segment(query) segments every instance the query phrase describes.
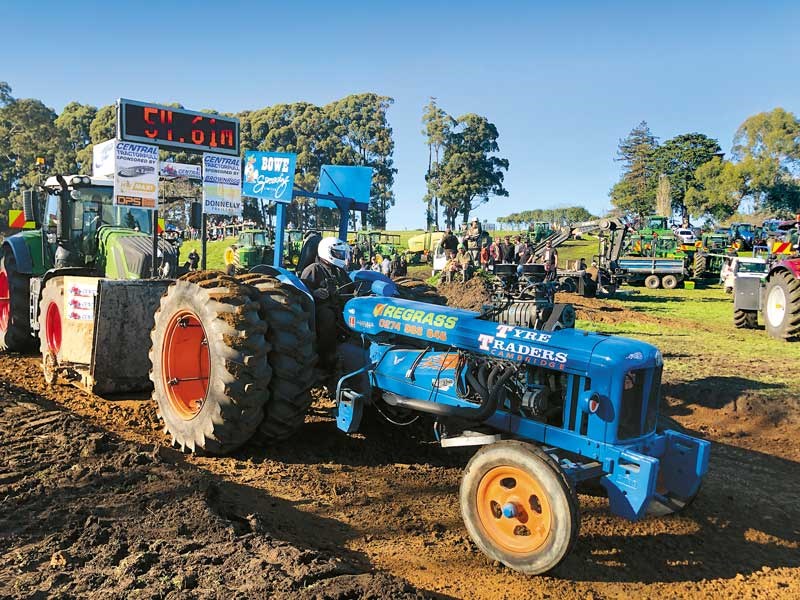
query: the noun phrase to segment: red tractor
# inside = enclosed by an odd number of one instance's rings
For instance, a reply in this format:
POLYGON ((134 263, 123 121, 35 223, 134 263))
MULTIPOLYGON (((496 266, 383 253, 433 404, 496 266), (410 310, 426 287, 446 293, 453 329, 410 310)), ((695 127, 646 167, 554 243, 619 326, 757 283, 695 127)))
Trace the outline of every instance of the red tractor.
POLYGON ((800 218, 797 223, 787 222, 791 226, 782 241, 774 241, 770 250, 770 255, 768 273, 762 281, 756 278, 736 278, 734 284, 734 321, 738 327, 757 327, 757 314, 761 311, 766 331, 772 337, 785 340, 800 340, 800 253, 798 245, 800 241, 800 218))

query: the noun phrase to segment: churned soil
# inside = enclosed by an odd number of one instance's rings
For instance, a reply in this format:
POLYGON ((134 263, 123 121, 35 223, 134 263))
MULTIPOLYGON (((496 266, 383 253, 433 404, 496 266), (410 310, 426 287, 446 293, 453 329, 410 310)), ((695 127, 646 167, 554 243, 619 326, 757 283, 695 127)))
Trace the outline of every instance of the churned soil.
MULTIPOLYGON (((611 514, 604 497, 580 493, 581 529, 575 549, 558 569, 544 577, 525 577, 487 559, 470 541, 462 522, 457 497, 461 474, 474 449, 442 449, 434 442, 430 421, 424 417, 405 427, 391 427, 371 413, 363 433, 348 436, 336 430, 331 399, 320 389, 304 426, 293 438, 272 446, 247 445, 228 457, 188 456, 170 448, 150 399, 103 400, 66 384, 44 386, 37 357, 0 355, 0 598, 58 597, 165 598, 617 598, 800 598, 800 403, 774 387, 753 384, 765 365, 757 358, 724 364, 689 354, 665 354, 664 409, 668 425, 713 440, 710 469, 697 499, 682 514, 630 523, 611 514), (714 376, 689 377, 676 370, 677 361, 687 361, 714 376)), ((653 319, 665 328, 677 325, 668 319, 570 295, 557 300, 574 302, 580 318, 611 323, 653 319)), ((478 310, 489 298, 481 280, 438 288, 453 305, 478 310)), ((799 365, 786 376, 796 377, 799 365)))

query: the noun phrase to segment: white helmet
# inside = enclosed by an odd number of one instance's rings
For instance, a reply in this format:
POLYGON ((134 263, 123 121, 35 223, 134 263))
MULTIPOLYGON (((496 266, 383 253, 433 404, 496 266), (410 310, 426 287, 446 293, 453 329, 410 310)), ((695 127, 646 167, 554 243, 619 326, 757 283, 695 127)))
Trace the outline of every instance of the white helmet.
POLYGON ((337 238, 329 237, 321 240, 318 246, 318 255, 320 259, 326 262, 337 266, 341 268, 346 268, 349 261, 350 253, 350 248, 347 243, 337 238))

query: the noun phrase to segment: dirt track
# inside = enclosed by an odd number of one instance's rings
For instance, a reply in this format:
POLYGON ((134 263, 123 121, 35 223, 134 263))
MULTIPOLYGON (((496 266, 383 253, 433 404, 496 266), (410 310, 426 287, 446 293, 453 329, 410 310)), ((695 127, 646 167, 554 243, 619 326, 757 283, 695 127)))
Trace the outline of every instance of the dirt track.
MULTIPOLYGON (((736 389, 709 390, 704 383, 666 382, 667 413, 680 424, 715 441, 709 474, 697 501, 680 516, 630 523, 609 514, 605 499, 581 494, 582 527, 576 550, 551 577, 527 578, 490 562, 471 544, 461 523, 456 496, 461 470, 469 457, 468 451, 446 451, 431 443, 427 422, 403 430, 374 425, 365 434, 348 437, 335 430, 329 401, 320 397, 300 434, 276 448, 247 446, 233 456, 218 458, 185 456, 166 448, 150 401, 108 402, 67 386, 43 387, 36 358, 0 356, 0 596, 85 596, 89 590, 114 597, 155 596, 248 597, 273 595, 331 597, 398 597, 410 592, 403 579, 429 595, 472 598, 587 597, 800 597, 800 510, 796 498, 800 480, 799 403, 784 408, 784 419, 774 421, 758 391, 743 395, 736 389)), ((604 311, 604 306, 578 302, 579 310, 604 311)))

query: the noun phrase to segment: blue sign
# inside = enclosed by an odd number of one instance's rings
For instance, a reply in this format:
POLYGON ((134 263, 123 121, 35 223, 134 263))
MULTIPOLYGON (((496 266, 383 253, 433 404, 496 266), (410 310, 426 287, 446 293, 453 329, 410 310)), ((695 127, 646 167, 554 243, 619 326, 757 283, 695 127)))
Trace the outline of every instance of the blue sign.
POLYGON ((283 203, 290 203, 292 199, 296 159, 296 153, 286 153, 251 151, 246 151, 244 155, 244 178, 242 188, 242 195, 283 203))
MULTIPOLYGON (((349 209, 362 210, 368 210, 369 204, 373 171, 371 167, 351 166, 323 165, 320 174, 318 188, 318 193, 348 198, 355 202, 349 209)), ((319 200, 317 205, 335 209, 335 204, 329 200, 319 200)))

